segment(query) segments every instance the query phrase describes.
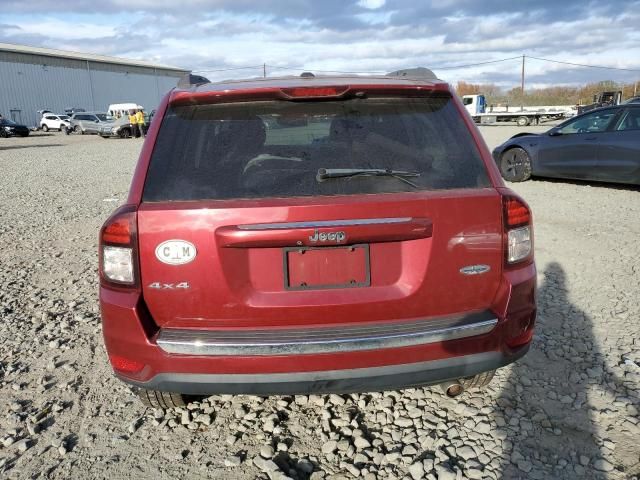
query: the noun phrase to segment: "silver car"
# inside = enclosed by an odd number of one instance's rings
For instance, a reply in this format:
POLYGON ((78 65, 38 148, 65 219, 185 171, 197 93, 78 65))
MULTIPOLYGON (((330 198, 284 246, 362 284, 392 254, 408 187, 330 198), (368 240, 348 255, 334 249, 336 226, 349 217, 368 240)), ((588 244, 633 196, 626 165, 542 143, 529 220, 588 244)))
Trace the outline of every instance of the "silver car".
MULTIPOLYGON (((99 133, 103 138, 116 137, 122 138, 139 137, 136 127, 132 129, 127 116, 115 119, 110 122, 102 123, 100 129, 99 133)), ((145 123, 143 126, 143 133, 146 135, 155 111, 150 114, 152 115, 145 114, 145 123)))
POLYGON ((71 127, 75 133, 86 134, 98 134, 100 131, 103 124, 107 122, 110 122, 114 119, 106 113, 102 112, 80 112, 73 114, 70 121, 71 127))

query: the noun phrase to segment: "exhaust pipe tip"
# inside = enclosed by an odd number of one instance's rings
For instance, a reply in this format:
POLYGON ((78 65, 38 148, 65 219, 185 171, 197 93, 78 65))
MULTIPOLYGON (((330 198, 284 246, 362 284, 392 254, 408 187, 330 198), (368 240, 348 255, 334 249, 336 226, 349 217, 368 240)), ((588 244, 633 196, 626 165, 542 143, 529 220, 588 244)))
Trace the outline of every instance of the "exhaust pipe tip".
POLYGON ((460 395, 464 392, 464 387, 459 382, 454 380, 440 384, 441 387, 445 394, 450 398, 454 398, 460 395))

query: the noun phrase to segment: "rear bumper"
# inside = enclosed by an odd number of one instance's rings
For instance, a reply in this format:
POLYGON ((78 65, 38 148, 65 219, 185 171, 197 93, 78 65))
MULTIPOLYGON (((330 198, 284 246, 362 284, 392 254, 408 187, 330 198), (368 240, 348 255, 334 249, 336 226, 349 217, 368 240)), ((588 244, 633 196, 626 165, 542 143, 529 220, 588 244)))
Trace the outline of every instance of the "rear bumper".
POLYGON ((503 273, 505 278, 490 311, 458 317, 390 322, 373 329, 343 327, 332 331, 307 329, 292 332, 296 341, 290 344, 292 330, 274 329, 263 331, 268 341, 246 341, 251 335, 239 336, 236 329, 231 338, 211 331, 201 338, 191 332, 173 331, 169 337, 153 321, 140 294, 136 292, 115 291, 101 286, 100 297, 105 345, 117 376, 125 382, 144 388, 195 394, 234 393, 259 394, 287 394, 309 392, 373 391, 439 383, 499 368, 516 360, 526 353, 533 334, 536 311, 536 272, 534 264, 503 273))
POLYGON ((346 369, 311 372, 279 373, 271 374, 214 374, 160 373, 147 382, 140 382, 118 375, 121 380, 135 386, 152 390, 169 391, 195 395, 232 394, 275 395, 323 393, 344 393, 368 391, 380 391, 438 384, 449 380, 462 378, 505 366, 523 356, 529 349, 528 343, 508 355, 498 352, 489 352, 424 362, 355 369, 346 369))

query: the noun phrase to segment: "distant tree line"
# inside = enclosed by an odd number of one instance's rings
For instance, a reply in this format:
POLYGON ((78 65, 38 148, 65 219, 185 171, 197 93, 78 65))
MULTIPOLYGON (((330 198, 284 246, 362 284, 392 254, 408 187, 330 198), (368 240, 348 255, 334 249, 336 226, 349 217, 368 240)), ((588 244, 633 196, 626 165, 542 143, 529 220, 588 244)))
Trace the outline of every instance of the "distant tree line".
POLYGON ((459 81, 456 86, 456 91, 459 96, 484 93, 488 104, 499 105, 521 105, 525 106, 544 105, 565 105, 588 104, 592 102, 595 94, 602 91, 623 91, 623 99, 633 96, 635 91, 636 95, 640 95, 640 81, 635 83, 620 83, 612 81, 603 81, 576 87, 558 86, 536 89, 525 89, 524 97, 519 86, 508 90, 503 89, 494 84, 475 84, 459 81))

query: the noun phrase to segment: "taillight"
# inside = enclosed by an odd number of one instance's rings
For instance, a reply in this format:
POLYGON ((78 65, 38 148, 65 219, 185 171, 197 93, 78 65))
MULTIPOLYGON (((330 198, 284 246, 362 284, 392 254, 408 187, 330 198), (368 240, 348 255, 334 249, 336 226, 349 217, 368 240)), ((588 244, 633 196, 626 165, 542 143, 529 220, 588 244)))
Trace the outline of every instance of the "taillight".
POLYGON ((125 284, 134 284, 135 278, 133 264, 133 253, 131 248, 114 247, 105 245, 102 252, 103 264, 103 274, 108 280, 125 284))
POLYGON ((110 223, 105 225, 104 231, 102 233, 102 241, 105 242, 119 244, 129 244, 131 240, 132 229, 129 218, 119 218, 110 223))
POLYGON ((533 251, 533 244, 531 218, 531 212, 527 204, 522 200, 516 197, 510 196, 503 196, 503 214, 506 233, 506 260, 507 264, 513 264, 525 261, 531 258, 533 251))
POLYGON ((529 257, 532 251, 531 230, 529 226, 526 226, 508 231, 507 246, 507 260, 510 264, 519 262, 529 257))
POLYGON ((529 224, 531 219, 530 211, 527 205, 522 201, 516 198, 510 197, 504 197, 505 221, 507 227, 514 227, 525 224, 529 224))
POLYGON ((100 233, 100 275, 103 284, 120 287, 137 287, 138 281, 137 252, 137 219, 135 206, 127 205, 116 210, 103 226, 100 233))

